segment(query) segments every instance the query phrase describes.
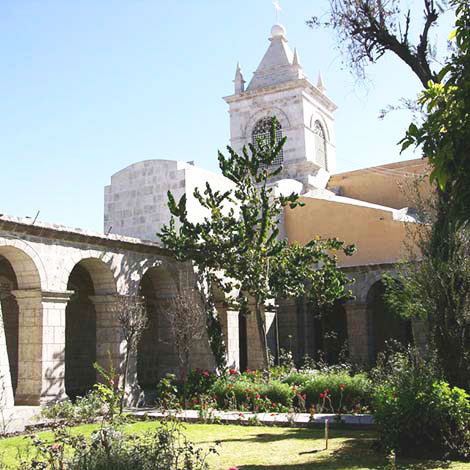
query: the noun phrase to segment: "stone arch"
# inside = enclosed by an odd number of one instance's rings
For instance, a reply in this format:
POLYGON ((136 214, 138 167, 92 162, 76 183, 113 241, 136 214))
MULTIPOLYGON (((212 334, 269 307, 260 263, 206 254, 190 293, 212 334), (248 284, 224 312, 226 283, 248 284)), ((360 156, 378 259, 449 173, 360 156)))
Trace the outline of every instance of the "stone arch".
POLYGON ((146 392, 154 391, 160 377, 169 372, 174 372, 178 365, 175 352, 172 343, 172 336, 169 323, 163 311, 165 301, 177 293, 179 284, 178 273, 166 263, 147 269, 141 279, 140 286, 140 295, 144 297, 148 316, 148 327, 144 332, 138 347, 137 356, 137 380, 140 387, 146 392))
POLYGON ((369 356, 372 364, 374 363, 378 354, 384 350, 387 341, 394 340, 404 345, 412 344, 413 340, 412 327, 411 321, 400 318, 390 310, 384 299, 385 285, 381 279, 372 284, 368 291, 366 299, 367 319, 367 325, 369 341, 369 356))
POLYGON ((72 294, 67 304, 65 314, 65 391, 72 398, 86 394, 92 387, 96 381, 96 372, 93 365, 96 361, 103 366, 107 366, 106 357, 109 351, 114 358, 116 347, 115 343, 119 343, 120 338, 115 337, 115 317, 113 310, 116 300, 116 282, 109 266, 102 259, 86 257, 79 260, 70 271, 66 288, 72 294))
POLYGON ((286 112, 282 109, 278 107, 267 107, 267 108, 260 110, 253 114, 247 122, 243 131, 244 138, 247 139, 249 138, 250 142, 253 129, 257 122, 264 118, 272 116, 276 116, 283 130, 287 132, 291 126, 290 120, 286 112))
POLYGON ((18 289, 40 289, 47 287, 47 273, 41 258, 35 250, 25 241, 13 239, 0 239, 0 255, 6 258, 12 266, 18 281, 18 289))
POLYGON ((88 270, 94 282, 96 295, 104 295, 115 294, 117 290, 115 278, 112 267, 112 262, 113 258, 111 254, 98 252, 91 250, 81 253, 81 255, 69 258, 65 264, 60 277, 60 290, 65 291, 72 271, 80 262, 88 270))
POLYGON ((331 142, 331 135, 329 127, 326 121, 322 115, 318 113, 313 113, 310 119, 309 128, 312 132, 313 131, 315 123, 316 122, 318 121, 321 125, 325 133, 326 141, 327 144, 331 142))
POLYGON ((0 244, 0 263, 3 276, 3 295, 0 295, 1 308, 0 329, 0 372, 7 397, 6 402, 13 403, 13 395, 17 404, 38 404, 40 395, 42 383, 42 330, 43 322, 41 298, 41 289, 47 279, 43 264, 37 253, 25 242, 18 240, 9 240, 1 239, 0 244))

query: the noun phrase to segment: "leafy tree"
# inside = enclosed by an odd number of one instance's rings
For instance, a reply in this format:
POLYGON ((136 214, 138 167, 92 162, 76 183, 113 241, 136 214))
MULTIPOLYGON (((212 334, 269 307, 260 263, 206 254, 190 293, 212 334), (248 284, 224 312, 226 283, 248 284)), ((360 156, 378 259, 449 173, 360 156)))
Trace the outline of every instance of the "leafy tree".
POLYGON ((422 180, 416 180, 412 185, 417 218, 423 223, 407 225, 407 261, 399 266, 398 281, 388 276, 384 280, 386 287, 385 299, 393 312, 405 318, 415 318, 427 321, 428 329, 429 345, 437 351, 441 367, 450 383, 470 390, 470 234, 466 228, 449 231, 446 241, 446 254, 444 262, 442 256, 435 256, 435 237, 432 228, 438 213, 438 198, 436 192, 423 191, 422 180))
POLYGON ((263 308, 268 302, 278 298, 298 297, 306 294, 319 309, 341 297, 346 298, 351 294, 346 287, 350 282, 344 273, 337 269, 336 250, 351 256, 355 248, 335 239, 322 240, 317 237, 305 245, 288 244, 287 240, 279 238, 279 223, 285 207, 294 208, 301 205, 298 194, 293 193, 288 196, 277 195, 269 182, 283 170, 274 163, 287 139, 276 141, 274 120, 268 139, 259 139, 256 145, 249 144, 240 155, 228 146, 229 157, 218 152, 219 165, 223 175, 234 183, 234 188, 223 192, 213 190, 208 183, 203 194, 196 188, 193 195, 208 213, 203 221, 195 223, 188 219, 185 194, 178 203, 169 191, 168 204, 172 217, 168 226, 164 226, 159 235, 164 244, 178 261, 192 261, 199 272, 203 274, 209 287, 206 292, 210 294, 215 286, 225 293, 228 302, 242 314, 250 314, 249 304, 253 301, 260 339, 264 352, 264 363, 268 364, 268 352, 263 308), (179 220, 180 228, 176 227, 175 218, 179 220))
MULTIPOLYGON (((469 379, 467 367, 456 357, 460 354, 467 359, 470 348, 467 338, 467 325, 470 312, 465 299, 470 291, 464 260, 468 246, 463 242, 468 236, 462 226, 466 224, 470 213, 469 164, 470 134, 470 71, 469 67, 470 29, 470 8, 467 0, 450 0, 448 4, 456 11, 456 30, 451 36, 455 41, 453 52, 443 67, 436 62, 429 43, 429 33, 448 3, 435 0, 422 0, 424 19, 418 39, 414 44, 410 39, 411 13, 401 14, 401 0, 330 0, 330 16, 324 24, 335 29, 354 70, 363 74, 366 63, 374 63, 387 52, 392 52, 408 66, 425 87, 417 103, 422 106, 422 124, 412 123, 402 141, 402 151, 411 145, 422 145, 424 154, 431 165, 431 182, 436 182, 432 218, 425 227, 425 235, 417 245, 420 255, 414 261, 415 270, 401 281, 409 281, 402 293, 402 300, 409 312, 421 313, 429 320, 433 340, 446 367, 447 377, 452 384, 461 384, 469 379), (459 330, 462 335, 461 341, 455 341, 459 330)), ((314 18, 308 22, 312 27, 320 22, 314 18)))
POLYGON ((448 207, 452 212, 452 216, 458 224, 465 224, 470 216, 470 187, 468 180, 470 173, 470 4, 466 1, 456 0, 451 2, 456 8, 456 27, 449 39, 454 40, 454 47, 450 57, 435 79, 428 82, 418 101, 427 114, 421 125, 411 124, 402 143, 404 149, 411 145, 422 146, 423 153, 429 160, 432 167, 431 180, 438 182, 440 191, 448 198, 448 207))

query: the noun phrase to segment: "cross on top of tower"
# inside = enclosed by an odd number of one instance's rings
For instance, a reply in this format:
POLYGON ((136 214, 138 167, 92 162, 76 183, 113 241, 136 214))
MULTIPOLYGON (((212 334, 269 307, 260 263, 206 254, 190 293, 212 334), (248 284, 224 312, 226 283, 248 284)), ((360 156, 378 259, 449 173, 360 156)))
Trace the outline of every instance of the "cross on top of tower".
POLYGON ((281 10, 281 8, 278 0, 273 0, 273 5, 275 10, 276 18, 276 23, 280 22, 279 21, 279 14, 281 10))

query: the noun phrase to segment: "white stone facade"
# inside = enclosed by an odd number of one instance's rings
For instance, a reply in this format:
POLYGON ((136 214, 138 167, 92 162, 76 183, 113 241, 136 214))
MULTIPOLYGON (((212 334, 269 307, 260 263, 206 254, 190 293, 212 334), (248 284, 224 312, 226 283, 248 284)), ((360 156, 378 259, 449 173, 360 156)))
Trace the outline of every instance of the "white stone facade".
POLYGON ((285 31, 279 24, 272 29, 271 43, 265 55, 246 90, 244 88, 244 80, 238 65, 235 80, 235 94, 224 98, 229 105, 231 133, 231 145, 237 152, 241 152, 243 146, 253 142, 253 131, 257 122, 264 118, 275 116, 281 125, 283 136, 288 137, 284 148, 284 170, 278 179, 293 179, 303 182, 305 192, 314 188, 324 188, 330 175, 336 170, 334 119, 333 114, 337 107, 326 95, 322 80, 315 86, 310 83, 304 75, 296 52, 292 53, 288 46, 285 31), (315 125, 321 125, 325 138, 324 154, 320 148, 315 132, 315 125))
POLYGON ((194 188, 199 188, 203 193, 207 181, 214 190, 226 190, 234 185, 229 180, 222 176, 180 161, 164 160, 146 160, 129 166, 115 174, 111 178, 111 184, 105 187, 104 202, 104 230, 106 234, 111 228, 111 233, 115 233, 147 240, 157 240, 156 235, 170 219, 170 214, 167 204, 168 198, 166 193, 170 190, 177 202, 185 193, 187 197, 187 204, 188 216, 191 221, 200 221, 206 214, 193 196, 194 188))

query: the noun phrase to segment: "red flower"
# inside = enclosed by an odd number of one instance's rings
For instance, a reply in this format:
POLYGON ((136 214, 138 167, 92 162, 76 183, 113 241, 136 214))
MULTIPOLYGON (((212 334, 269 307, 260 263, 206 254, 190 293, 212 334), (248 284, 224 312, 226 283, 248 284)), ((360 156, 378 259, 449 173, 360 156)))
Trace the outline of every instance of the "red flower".
POLYGON ((206 370, 203 372, 204 376, 208 377, 209 376, 209 372, 210 371, 206 370))
POLYGON ((194 404, 198 404, 198 399, 197 398, 193 398, 192 400, 194 404))
POLYGON ((320 393, 320 398, 322 398, 322 399, 326 396, 322 393, 320 393))
POLYGON ((236 370, 232 368, 230 369, 229 370, 230 375, 234 375, 236 374, 236 370))
POLYGON ((340 387, 343 392, 345 385, 343 384, 341 384, 340 387))
POLYGON ((274 408, 276 407, 276 403, 274 401, 272 404, 273 409, 274 408))
POLYGON ((256 399, 260 399, 260 396, 257 392, 256 397, 256 399))
POLYGON ((325 392, 325 394, 328 394, 330 391, 330 389, 326 389, 325 392))

